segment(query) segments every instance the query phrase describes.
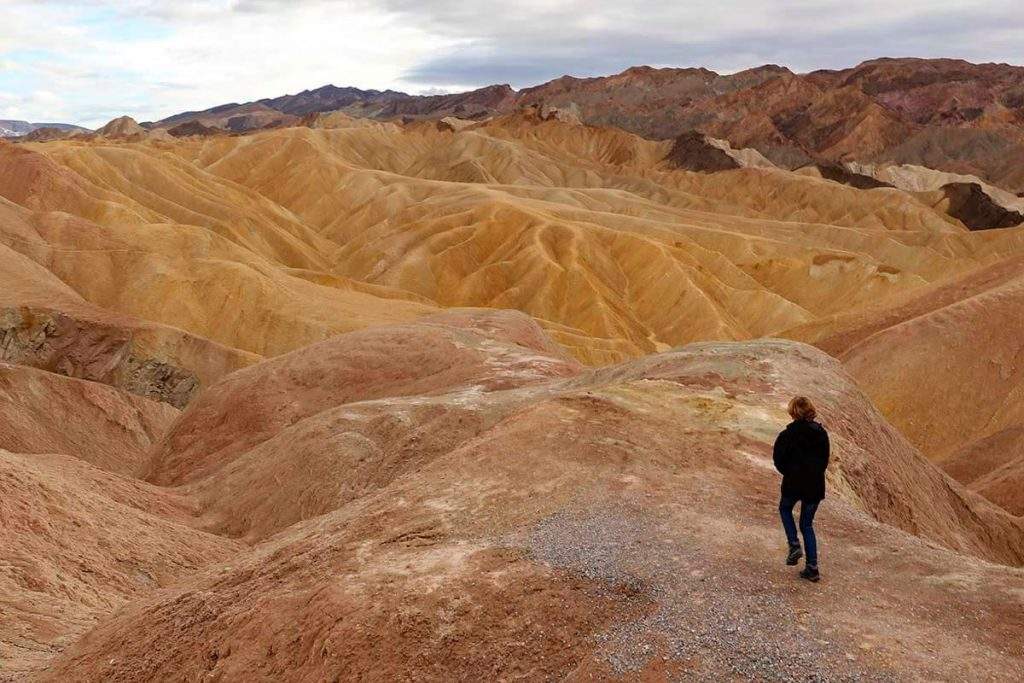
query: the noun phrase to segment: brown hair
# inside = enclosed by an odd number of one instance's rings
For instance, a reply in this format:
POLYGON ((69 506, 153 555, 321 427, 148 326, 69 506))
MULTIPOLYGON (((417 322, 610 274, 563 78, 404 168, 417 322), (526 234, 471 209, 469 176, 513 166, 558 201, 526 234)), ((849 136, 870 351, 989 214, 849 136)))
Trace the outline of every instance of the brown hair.
POLYGON ((789 415, 795 420, 814 420, 817 414, 813 403, 806 396, 796 396, 789 402, 788 409, 789 415))

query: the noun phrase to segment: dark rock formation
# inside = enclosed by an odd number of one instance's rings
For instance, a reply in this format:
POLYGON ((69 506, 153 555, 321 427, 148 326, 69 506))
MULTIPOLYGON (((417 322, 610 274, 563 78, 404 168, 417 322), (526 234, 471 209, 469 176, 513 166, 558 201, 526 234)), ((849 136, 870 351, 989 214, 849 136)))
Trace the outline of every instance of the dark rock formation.
POLYGON ((943 186, 942 190, 949 201, 947 212, 972 230, 982 230, 1012 227, 1024 223, 1024 214, 1004 207, 996 201, 977 183, 950 183, 943 186))
POLYGON ((815 165, 823 178, 854 187, 858 189, 871 189, 883 187, 894 187, 890 184, 876 179, 870 176, 854 172, 838 164, 823 163, 815 165))
POLYGON ((740 168, 741 164, 722 149, 709 143, 705 136, 695 131, 691 131, 682 134, 677 137, 666 159, 671 166, 678 169, 702 172, 712 172, 740 168))
POLYGON ((53 127, 38 128, 19 138, 18 141, 31 142, 43 142, 68 138, 76 134, 75 132, 53 127))

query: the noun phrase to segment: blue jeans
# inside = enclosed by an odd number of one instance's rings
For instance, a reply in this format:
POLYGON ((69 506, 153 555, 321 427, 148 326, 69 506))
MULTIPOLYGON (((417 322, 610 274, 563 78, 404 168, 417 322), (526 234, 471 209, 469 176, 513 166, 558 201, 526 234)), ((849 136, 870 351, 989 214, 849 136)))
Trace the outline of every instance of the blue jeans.
MULTIPOLYGON (((807 565, 817 566, 817 545, 815 533, 813 527, 813 520, 820 502, 812 502, 802 501, 799 522, 799 530, 803 536, 807 565)), ((797 526, 794 520, 793 509, 799 499, 783 496, 780 502, 779 509, 783 526, 790 546, 799 546, 799 538, 797 534, 797 526)))

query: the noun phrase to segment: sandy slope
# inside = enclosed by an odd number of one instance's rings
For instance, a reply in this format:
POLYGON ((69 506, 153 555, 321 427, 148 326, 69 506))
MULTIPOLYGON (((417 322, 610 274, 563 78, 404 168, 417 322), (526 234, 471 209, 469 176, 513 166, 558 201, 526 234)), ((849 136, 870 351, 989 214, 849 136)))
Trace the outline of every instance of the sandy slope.
POLYGON ((4 414, 0 426, 0 448, 17 453, 70 453, 104 470, 120 474, 136 474, 153 442, 159 439, 180 413, 167 404, 147 400, 98 383, 73 379, 35 369, 0 362, 0 410, 4 414))
POLYGON ((1024 305, 1024 259, 1006 259, 941 284, 927 287, 868 310, 817 322, 789 333, 793 337, 807 340, 838 356, 883 413, 931 459, 941 462, 957 478, 1017 514, 1024 513, 1021 428, 1024 424, 1024 364, 1024 328, 1019 313, 1024 305))
POLYGON ((163 586, 209 562, 223 561, 238 550, 233 542, 190 528, 189 502, 172 492, 156 489, 137 480, 98 469, 74 456, 43 454, 16 454, 0 450, 0 509, 4 522, 0 529, 3 556, 0 568, 0 663, 0 679, 37 669, 107 614, 138 593, 163 586))
MULTIPOLYGON (((384 310, 374 289, 339 278, 322 277, 309 269, 318 263, 311 248, 284 233, 270 218, 241 219, 247 205, 225 209, 227 216, 202 219, 206 225, 178 224, 142 208, 128 198, 89 186, 89 192, 76 187, 65 200, 61 191, 53 191, 34 185, 22 188, 26 153, 17 149, 18 156, 8 160, 15 179, 1 186, 8 197, 28 196, 24 203, 41 209, 29 213, 8 209, 17 216, 3 219, 4 232, 19 220, 28 227, 3 240, 11 247, 43 265, 87 301, 104 308, 179 328, 223 345, 259 355, 273 355, 364 324, 388 322, 431 311, 431 306, 400 300, 384 310), (93 212, 93 194, 121 199, 101 202, 105 212, 93 212), (74 213, 108 221, 105 225, 68 214, 74 213), (239 229, 252 239, 242 239, 231 233, 239 229)), ((27 153, 28 160, 58 178, 71 174, 80 185, 86 181, 41 156, 27 153)), ((179 189, 158 176, 152 180, 156 188, 170 193, 179 189)), ((135 188, 148 199, 153 194, 141 186, 135 188)), ((178 206, 185 215, 193 212, 178 206)))

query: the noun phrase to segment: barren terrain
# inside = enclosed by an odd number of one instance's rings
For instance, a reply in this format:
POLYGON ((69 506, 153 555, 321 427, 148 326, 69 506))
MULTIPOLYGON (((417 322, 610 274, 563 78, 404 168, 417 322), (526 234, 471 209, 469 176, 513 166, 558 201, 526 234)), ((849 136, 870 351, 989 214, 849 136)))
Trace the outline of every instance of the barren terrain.
POLYGON ((849 71, 799 75, 768 68, 729 76, 637 69, 609 79, 566 80, 514 95, 499 87, 453 102, 377 93, 373 113, 358 95, 332 92, 247 105, 233 125, 218 112, 183 115, 153 129, 124 118, 86 136, 42 135, 0 147, 0 680, 81 681, 204 680, 1015 680, 1024 665, 1024 328, 1024 227, 1007 224, 1020 208, 1012 175, 977 162, 956 166, 893 153, 940 129, 954 141, 1015 130, 1014 67, 880 62, 849 71), (828 494, 820 515, 822 583, 801 582, 784 561, 771 447, 793 394, 810 395, 833 439, 828 494), (665 79, 666 92, 693 94, 687 112, 707 111, 713 126, 662 140, 585 106, 602 91, 626 100, 649 79, 665 79), (814 113, 782 128, 816 157, 795 171, 752 120, 724 121, 759 89, 780 112, 803 101, 814 113), (967 80, 997 94, 970 117, 958 95, 967 80), (817 133, 831 116, 843 123, 830 147, 817 133), (329 96, 357 98, 331 112, 309 103, 329 96))

